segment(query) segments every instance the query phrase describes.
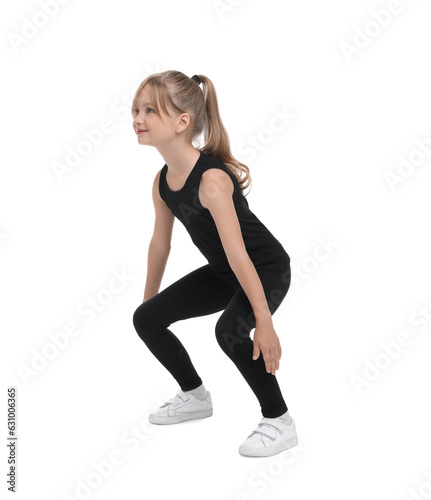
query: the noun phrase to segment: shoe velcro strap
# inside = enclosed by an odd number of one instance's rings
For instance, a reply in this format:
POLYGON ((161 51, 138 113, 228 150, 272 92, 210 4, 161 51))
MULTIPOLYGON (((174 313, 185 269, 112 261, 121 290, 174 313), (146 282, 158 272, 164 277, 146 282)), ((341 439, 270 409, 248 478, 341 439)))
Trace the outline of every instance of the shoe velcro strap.
POLYGON ((190 398, 184 391, 180 390, 178 390, 177 395, 185 402, 189 400, 190 398))
POLYGON ((255 433, 262 434, 268 437, 273 440, 274 440, 277 434, 277 432, 273 427, 272 429, 268 427, 263 427, 262 424, 259 424, 258 428, 253 431, 255 433))
POLYGON ((284 427, 284 424, 279 420, 275 418, 275 419, 263 417, 261 420, 260 424, 267 424, 277 428, 277 429, 281 431, 284 427))

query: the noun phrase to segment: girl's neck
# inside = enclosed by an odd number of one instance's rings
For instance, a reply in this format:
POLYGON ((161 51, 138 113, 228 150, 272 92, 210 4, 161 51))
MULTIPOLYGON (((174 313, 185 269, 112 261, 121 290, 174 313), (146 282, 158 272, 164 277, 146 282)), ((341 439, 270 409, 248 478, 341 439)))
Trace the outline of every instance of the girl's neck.
POLYGON ((169 174, 172 178, 176 177, 181 178, 187 177, 198 160, 200 156, 200 151, 191 144, 189 145, 184 145, 176 147, 171 147, 168 149, 162 151, 158 149, 168 167, 169 174))

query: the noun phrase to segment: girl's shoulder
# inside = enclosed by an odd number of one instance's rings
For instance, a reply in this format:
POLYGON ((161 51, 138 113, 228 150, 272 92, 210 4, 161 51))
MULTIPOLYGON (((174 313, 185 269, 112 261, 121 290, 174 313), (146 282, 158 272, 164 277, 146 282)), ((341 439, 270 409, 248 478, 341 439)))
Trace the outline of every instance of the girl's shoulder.
POLYGON ((213 157, 206 153, 202 152, 202 164, 201 162, 202 168, 202 172, 210 169, 215 168, 223 170, 227 172, 232 176, 236 178, 236 177, 232 171, 227 167, 227 165, 220 160, 213 157))

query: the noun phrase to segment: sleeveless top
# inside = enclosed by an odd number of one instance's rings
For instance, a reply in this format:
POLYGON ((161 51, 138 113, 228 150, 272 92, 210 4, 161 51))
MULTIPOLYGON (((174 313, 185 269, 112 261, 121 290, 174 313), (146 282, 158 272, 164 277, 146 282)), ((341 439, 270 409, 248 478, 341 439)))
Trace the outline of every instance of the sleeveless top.
POLYGON ((210 267, 216 275, 225 280, 234 287, 239 285, 237 278, 230 266, 220 239, 216 225, 209 210, 201 205, 198 195, 199 185, 203 172, 211 168, 219 168, 228 173, 232 179, 234 185, 233 200, 247 253, 257 270, 262 269, 277 271, 284 271, 290 266, 290 257, 281 244, 249 208, 248 200, 243 195, 237 178, 233 172, 222 162, 201 151, 200 156, 181 189, 176 191, 171 191, 166 182, 166 174, 168 166, 164 165, 160 172, 159 189, 160 195, 176 218, 180 220, 185 227, 194 243, 207 260, 210 267))

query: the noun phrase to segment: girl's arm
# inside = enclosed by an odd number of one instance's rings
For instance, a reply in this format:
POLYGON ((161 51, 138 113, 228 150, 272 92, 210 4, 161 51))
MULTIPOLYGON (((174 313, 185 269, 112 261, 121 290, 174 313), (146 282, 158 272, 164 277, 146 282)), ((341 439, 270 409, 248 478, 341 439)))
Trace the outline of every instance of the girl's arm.
POLYGON ((147 267, 147 274, 144 295, 144 301, 157 294, 159 290, 166 266, 170 251, 173 226, 175 217, 160 196, 159 191, 159 187, 160 170, 154 180, 152 190, 152 196, 155 212, 155 224, 152 238, 149 245, 147 267))
POLYGON ((230 266, 247 296, 253 309, 257 324, 271 319, 271 315, 259 276, 246 250, 239 223, 232 197, 234 185, 231 179, 227 173, 220 169, 215 168, 206 170, 202 175, 198 196, 200 203, 210 211, 215 223, 230 266))
POLYGON ((218 168, 213 168, 205 171, 202 176, 198 194, 200 203, 210 211, 218 231, 228 262, 249 300, 252 307, 256 323, 253 339, 253 352, 252 356, 254 360, 258 359, 261 351, 267 372, 275 375, 275 371, 278 370, 282 351, 279 339, 272 323, 272 318, 265 295, 263 287, 256 269, 247 252, 232 197, 234 185, 228 173, 218 168))
POLYGON ((202 174, 201 182, 198 194, 200 203, 210 211, 215 223, 230 266, 247 296, 252 307, 256 322, 256 326, 253 338, 253 352, 252 356, 254 360, 258 359, 262 350, 263 357, 267 372, 274 375, 279 366, 282 351, 279 339, 273 327, 272 318, 261 281, 253 263, 247 253, 232 197, 234 185, 227 173, 220 169, 213 168, 206 171, 202 174))

